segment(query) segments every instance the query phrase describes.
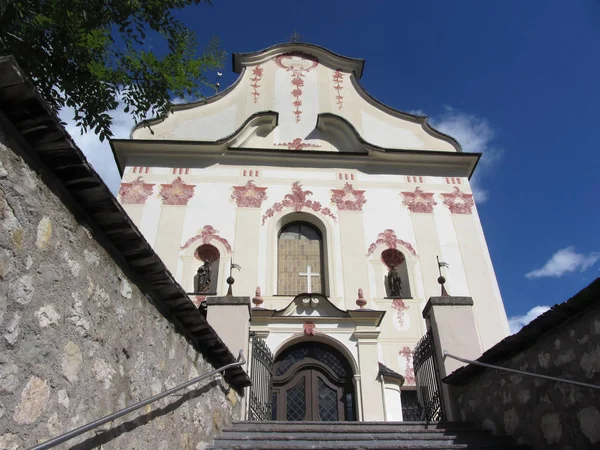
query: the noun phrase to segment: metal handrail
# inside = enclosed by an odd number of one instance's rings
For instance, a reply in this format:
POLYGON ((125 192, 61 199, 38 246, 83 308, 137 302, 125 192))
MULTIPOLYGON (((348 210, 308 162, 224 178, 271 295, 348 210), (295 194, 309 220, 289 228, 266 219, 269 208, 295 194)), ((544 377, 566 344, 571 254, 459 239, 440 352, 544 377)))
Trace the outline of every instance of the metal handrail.
POLYGON ((459 357, 451 354, 446 351, 443 352, 444 358, 449 357, 459 361, 484 367, 494 369, 501 370, 518 374, 532 377, 545 379, 557 382, 560 382, 595 389, 600 389, 600 385, 597 385, 586 383, 565 379, 529 372, 489 364, 471 360, 464 358, 459 357))
POLYGON ((62 443, 100 426, 134 411, 174 393, 218 373, 234 367, 243 366, 246 362, 241 349, 236 363, 229 364, 197 377, 168 390, 153 396, 88 424, 80 427, 30 448, 29 450, 43 450, 51 448, 62 443))

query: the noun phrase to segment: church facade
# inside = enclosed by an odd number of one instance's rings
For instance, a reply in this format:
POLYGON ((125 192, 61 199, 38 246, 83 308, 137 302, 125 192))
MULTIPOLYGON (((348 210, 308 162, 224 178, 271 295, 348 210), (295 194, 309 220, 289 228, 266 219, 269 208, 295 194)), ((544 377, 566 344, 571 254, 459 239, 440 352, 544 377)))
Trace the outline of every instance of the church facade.
POLYGON ((454 296, 471 296, 480 344, 485 351, 510 333, 508 323, 469 182, 480 155, 462 151, 458 142, 428 125, 426 118, 394 110, 369 95, 359 84, 365 61, 341 56, 315 45, 291 43, 233 57, 233 69, 241 75, 231 87, 201 102, 176 106, 171 116, 136 127, 129 139, 111 141, 123 179, 119 193, 120 202, 175 277, 198 305, 208 296, 225 295, 232 263, 242 267, 233 271, 235 295, 253 297, 251 332, 264 340, 275 356, 273 399, 276 420, 406 420, 407 404, 414 400, 413 347, 426 331, 422 311, 428 297, 440 295, 438 260, 447 263, 445 289, 454 296))

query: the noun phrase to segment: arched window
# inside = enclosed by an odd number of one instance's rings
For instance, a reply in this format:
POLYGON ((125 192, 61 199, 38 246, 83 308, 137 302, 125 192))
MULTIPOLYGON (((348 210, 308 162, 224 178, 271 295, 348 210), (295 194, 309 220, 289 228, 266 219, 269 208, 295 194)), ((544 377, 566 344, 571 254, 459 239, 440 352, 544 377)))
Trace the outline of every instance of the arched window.
POLYGON ((201 263, 194 278, 194 294, 217 295, 219 264, 220 254, 217 248, 209 244, 204 244, 196 249, 194 255, 201 263))
POLYGON ((388 268, 388 272, 384 280, 386 293, 386 297, 392 298, 396 297, 401 298, 411 298, 411 293, 406 260, 403 253, 396 249, 387 249, 382 252, 381 259, 388 268))
POLYGON ((323 248, 323 239, 320 230, 312 224, 305 222, 293 222, 284 226, 280 231, 278 238, 278 295, 296 295, 302 293, 324 293, 325 281, 324 277, 323 248))

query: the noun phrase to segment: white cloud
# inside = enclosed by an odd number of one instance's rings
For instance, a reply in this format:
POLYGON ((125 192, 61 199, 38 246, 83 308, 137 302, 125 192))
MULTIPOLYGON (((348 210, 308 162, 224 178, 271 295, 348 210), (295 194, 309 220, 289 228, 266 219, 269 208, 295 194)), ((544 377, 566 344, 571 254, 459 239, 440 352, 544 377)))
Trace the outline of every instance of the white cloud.
POLYGON ((480 152, 482 155, 476 171, 470 182, 473 192, 478 203, 486 201, 488 197, 487 191, 481 187, 481 178, 502 158, 503 150, 498 148, 493 145, 493 141, 495 137, 494 130, 486 119, 470 114, 464 113, 451 107, 447 106, 442 114, 438 117, 432 117, 430 120, 431 125, 438 130, 455 138, 461 145, 465 152, 480 152))
MULTIPOLYGON (((73 119, 73 110, 70 108, 63 108, 59 114, 60 118, 67 124, 66 129, 78 146, 86 156, 89 162, 98 173, 114 194, 118 191, 121 179, 108 141, 101 142, 96 135, 92 131, 82 134, 73 119)), ((131 115, 123 111, 123 107, 121 104, 111 115, 113 119, 112 131, 115 138, 128 138, 130 131, 133 126, 134 122, 131 115)))
POLYGON ((513 334, 517 332, 526 325, 536 318, 550 309, 550 306, 536 306, 524 315, 520 316, 514 316, 509 318, 508 320, 511 333, 513 334))
POLYGON ((568 273, 574 272, 578 270, 582 272, 593 266, 596 262, 600 260, 600 252, 592 252, 588 254, 576 253, 573 246, 571 246, 559 250, 553 254, 551 258, 540 268, 532 271, 524 275, 528 278, 553 277, 560 277, 568 273))

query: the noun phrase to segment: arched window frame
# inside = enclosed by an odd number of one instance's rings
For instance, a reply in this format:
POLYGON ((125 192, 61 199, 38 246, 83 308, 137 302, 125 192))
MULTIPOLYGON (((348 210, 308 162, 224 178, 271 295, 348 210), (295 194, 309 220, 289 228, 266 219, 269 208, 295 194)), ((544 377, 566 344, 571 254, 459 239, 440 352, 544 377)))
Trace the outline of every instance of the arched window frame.
POLYGON ((341 271, 341 267, 337 261, 341 258, 339 237, 337 241, 334 231, 335 225, 328 217, 318 217, 306 211, 298 212, 292 212, 288 210, 277 213, 270 219, 267 225, 266 234, 267 243, 266 248, 266 257, 265 290, 262 295, 277 295, 277 284, 278 276, 277 257, 279 231, 286 225, 292 222, 307 222, 317 227, 321 233, 323 240, 323 259, 325 279, 325 290, 323 294, 329 297, 337 297, 342 290, 341 283, 343 279, 341 271))

